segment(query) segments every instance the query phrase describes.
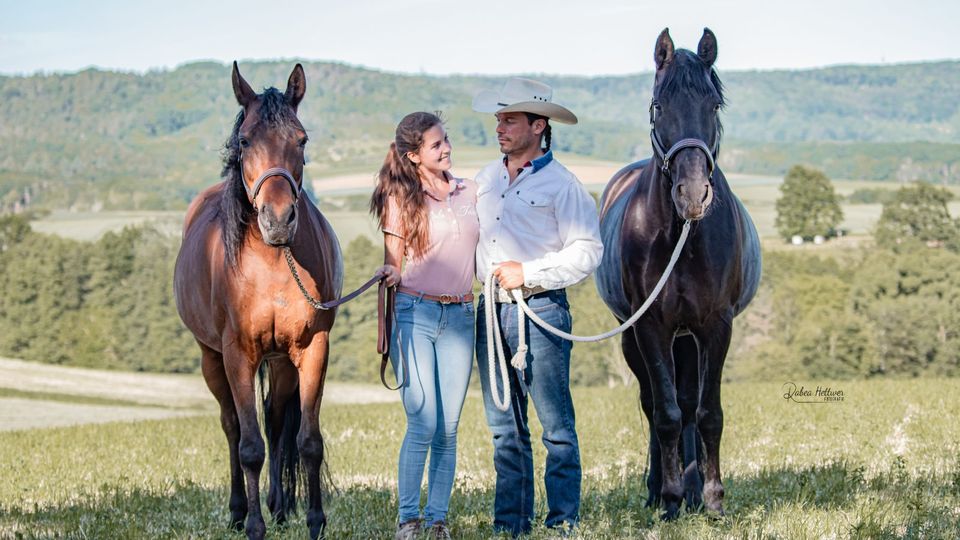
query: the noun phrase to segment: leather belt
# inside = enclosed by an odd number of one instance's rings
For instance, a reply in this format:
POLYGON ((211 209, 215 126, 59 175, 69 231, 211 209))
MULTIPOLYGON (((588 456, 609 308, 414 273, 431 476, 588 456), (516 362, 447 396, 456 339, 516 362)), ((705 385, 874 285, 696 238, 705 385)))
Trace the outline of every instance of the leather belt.
MULTIPOLYGON (((496 289, 496 303, 514 303, 515 301, 509 290, 498 287, 496 289)), ((549 290, 541 286, 537 286, 533 287, 521 287, 522 297, 525 299, 531 296, 545 292, 549 290)))
POLYGON ((445 294, 437 295, 427 294, 417 290, 400 286, 396 290, 399 292, 419 297, 428 300, 437 302, 441 304, 462 303, 473 302, 475 296, 471 293, 461 294, 445 294))

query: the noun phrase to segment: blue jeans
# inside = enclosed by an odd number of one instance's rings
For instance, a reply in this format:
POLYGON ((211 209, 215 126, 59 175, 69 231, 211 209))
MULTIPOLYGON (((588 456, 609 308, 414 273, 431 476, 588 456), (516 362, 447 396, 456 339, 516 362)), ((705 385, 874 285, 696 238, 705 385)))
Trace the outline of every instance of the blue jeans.
POLYGON ((398 478, 399 520, 403 522, 420 517, 420 489, 428 450, 431 454, 428 481, 428 495, 423 517, 428 525, 446 518, 455 475, 457 428, 471 373, 474 338, 474 308, 472 303, 443 304, 404 293, 397 293, 395 307, 396 321, 391 349, 391 359, 398 382, 403 380, 403 363, 398 355, 402 351, 410 375, 400 392, 407 419, 407 430, 400 450, 398 478))
MULTIPOLYGON (((527 319, 526 332, 529 349, 524 377, 543 429, 542 441, 547 451, 545 481, 548 510, 545 526, 576 525, 579 519, 581 468, 573 404, 569 388, 570 342, 552 335, 527 319)), ((516 535, 528 532, 532 528, 534 501, 533 460, 527 412, 527 396, 521 394, 517 377, 519 373, 508 363, 518 347, 517 316, 518 307, 513 303, 496 304, 510 376, 510 408, 504 412, 499 410, 493 402, 488 372, 485 317, 478 317, 476 350, 487 421, 493 435, 494 463, 497 476, 494 507, 494 529, 500 531, 508 531, 516 535)), ((536 294, 527 300, 528 305, 544 320, 557 328, 571 332, 572 322, 565 292, 560 290, 536 294)), ((497 366, 496 391, 502 396, 501 380, 497 366)), ((477 308, 479 313, 484 313, 485 298, 481 297, 477 308)))

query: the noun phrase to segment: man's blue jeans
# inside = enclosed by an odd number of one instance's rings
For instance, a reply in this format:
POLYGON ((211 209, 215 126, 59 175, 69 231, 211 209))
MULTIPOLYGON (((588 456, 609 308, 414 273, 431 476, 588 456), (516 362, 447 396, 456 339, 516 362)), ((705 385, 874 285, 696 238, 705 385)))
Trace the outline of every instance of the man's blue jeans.
POLYGON ((431 454, 428 481, 428 495, 423 517, 427 525, 446 518, 455 475, 457 428, 471 372, 474 337, 474 309, 472 303, 443 304, 404 293, 398 293, 395 308, 396 320, 391 351, 391 358, 398 382, 404 380, 399 355, 402 350, 410 375, 400 392, 407 419, 407 430, 400 450, 398 474, 399 519, 401 523, 419 517, 420 489, 428 450, 431 454))
MULTIPOLYGON (((569 388, 569 375, 571 343, 552 335, 527 319, 526 332, 529 349, 524 377, 543 429, 542 441, 547 451, 545 482, 548 510, 546 526, 575 525, 579 519, 581 467, 573 404, 569 388)), ((528 396, 522 396, 517 377, 519 372, 508 364, 518 346, 517 315, 518 307, 513 303, 496 304, 510 376, 510 408, 504 412, 498 409, 492 399, 488 368, 485 317, 477 317, 477 356, 487 421, 493 435, 494 463, 497 476, 494 509, 494 529, 500 531, 509 531, 515 535, 528 532, 532 527, 534 503, 533 461, 527 410, 528 396)), ((538 294, 527 299, 528 305, 545 321, 560 329, 570 332, 572 323, 565 292, 558 290, 538 294)), ((501 381, 497 365, 496 391, 502 396, 501 381)), ((486 299, 481 296, 477 310, 484 313, 486 299)))

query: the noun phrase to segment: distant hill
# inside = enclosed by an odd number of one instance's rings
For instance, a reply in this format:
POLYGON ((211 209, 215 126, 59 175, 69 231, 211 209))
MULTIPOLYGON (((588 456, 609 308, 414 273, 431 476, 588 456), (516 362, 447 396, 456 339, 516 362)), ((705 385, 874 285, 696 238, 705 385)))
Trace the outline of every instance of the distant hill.
MULTIPOLYGON (((159 209, 180 208, 202 187, 218 180, 220 149, 238 109, 231 91, 229 66, 207 62, 184 65, 174 70, 138 74, 91 70, 74 73, 19 77, 0 76, 0 210, 25 204, 52 207, 159 209)), ((850 66, 798 71, 721 72, 730 105, 723 114, 725 135, 720 164, 728 171, 779 174, 798 161, 822 168, 832 177, 895 180, 924 179, 940 183, 960 183, 960 61, 883 66, 850 66)), ((501 85, 505 77, 401 75, 331 63, 304 62, 308 91, 299 114, 311 134, 309 174, 343 170, 373 170, 380 161, 400 116, 413 110, 443 110, 455 146, 488 147, 493 156, 493 118, 470 111, 471 96, 479 89, 501 85)), ((541 76, 555 88, 555 98, 575 111, 583 121, 575 127, 558 126, 553 133, 556 149, 625 163, 650 154, 647 119, 652 73, 605 77, 541 76)), ((240 68, 253 87, 284 86, 292 61, 247 63, 240 68)))

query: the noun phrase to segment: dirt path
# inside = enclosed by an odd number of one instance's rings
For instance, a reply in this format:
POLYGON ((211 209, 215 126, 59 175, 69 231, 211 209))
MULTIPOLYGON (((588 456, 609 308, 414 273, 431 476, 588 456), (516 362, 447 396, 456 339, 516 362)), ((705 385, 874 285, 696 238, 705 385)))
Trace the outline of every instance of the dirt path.
MULTIPOLYGON (((174 375, 122 372, 57 366, 0 358, 0 431, 129 420, 160 418, 197 414, 216 414, 218 409, 200 374, 174 375), (115 401, 119 403, 98 403, 98 401, 115 401)), ((369 403, 399 401, 398 394, 374 385, 342 383, 326 383, 323 403, 369 403)))

